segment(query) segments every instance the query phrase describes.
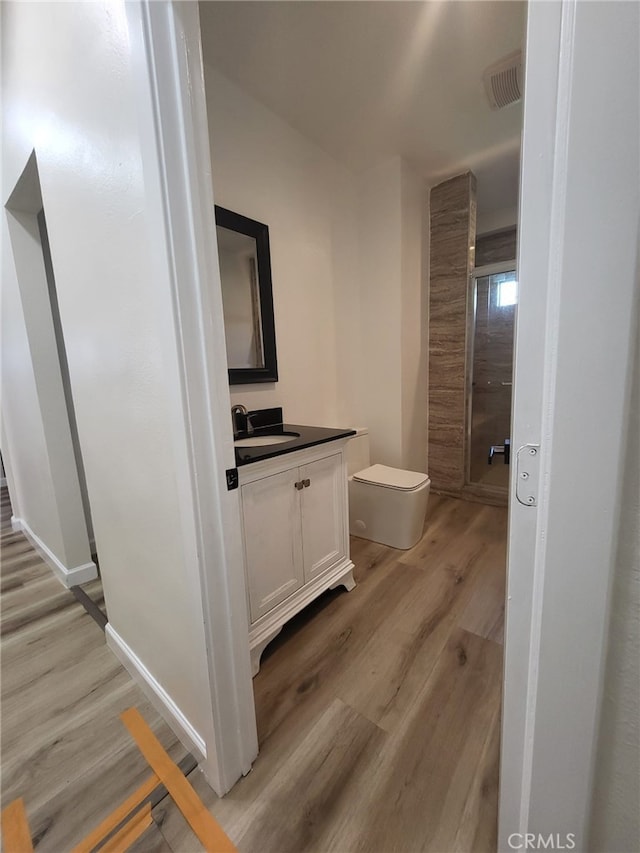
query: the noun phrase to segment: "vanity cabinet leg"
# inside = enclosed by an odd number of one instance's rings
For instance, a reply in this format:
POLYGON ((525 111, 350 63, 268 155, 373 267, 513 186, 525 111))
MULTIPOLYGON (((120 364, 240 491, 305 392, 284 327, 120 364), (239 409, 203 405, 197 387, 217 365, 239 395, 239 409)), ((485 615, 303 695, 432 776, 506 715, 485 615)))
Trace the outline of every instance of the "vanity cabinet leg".
POLYGON ((260 641, 250 648, 250 657, 251 661, 252 677, 255 677, 259 671, 261 655, 268 644, 279 634, 282 629, 282 625, 276 627, 260 639, 260 641))
POLYGON ((355 588, 356 584, 353 574, 353 567, 349 571, 339 578, 336 582, 331 585, 330 589, 334 589, 340 586, 344 586, 347 591, 350 591, 355 588))

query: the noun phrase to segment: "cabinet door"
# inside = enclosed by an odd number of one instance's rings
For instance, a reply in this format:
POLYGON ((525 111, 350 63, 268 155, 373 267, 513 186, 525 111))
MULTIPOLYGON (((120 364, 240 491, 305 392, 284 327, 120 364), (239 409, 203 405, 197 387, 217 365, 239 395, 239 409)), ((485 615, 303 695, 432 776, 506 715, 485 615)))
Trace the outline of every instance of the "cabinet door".
POLYGON ((300 476, 306 487, 302 490, 302 532, 305 582, 307 582, 331 567, 340 558, 346 554, 345 497, 345 474, 340 453, 313 462, 300 468, 300 476))
POLYGON ((296 488, 299 473, 297 468, 256 480, 241 487, 247 581, 250 609, 250 622, 254 622, 303 585, 302 550, 300 522, 300 492, 296 488))

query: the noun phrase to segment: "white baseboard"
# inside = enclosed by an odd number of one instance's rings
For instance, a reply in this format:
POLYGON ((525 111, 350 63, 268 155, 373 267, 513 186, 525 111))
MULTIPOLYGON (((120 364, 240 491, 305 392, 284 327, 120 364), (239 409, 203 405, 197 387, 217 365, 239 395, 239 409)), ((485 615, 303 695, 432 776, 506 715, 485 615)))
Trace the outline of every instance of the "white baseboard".
POLYGON ((12 516, 11 525, 13 530, 22 532, 42 558, 52 570, 59 581, 67 588, 85 583, 96 578, 98 574, 97 567, 93 561, 71 568, 64 565, 40 538, 34 533, 26 522, 22 519, 12 516))
POLYGON ((107 644, 112 651, 129 673, 140 686, 151 702, 186 748, 191 751, 199 762, 205 761, 207 755, 206 744, 202 738, 169 695, 149 671, 133 651, 108 622, 105 629, 107 644))

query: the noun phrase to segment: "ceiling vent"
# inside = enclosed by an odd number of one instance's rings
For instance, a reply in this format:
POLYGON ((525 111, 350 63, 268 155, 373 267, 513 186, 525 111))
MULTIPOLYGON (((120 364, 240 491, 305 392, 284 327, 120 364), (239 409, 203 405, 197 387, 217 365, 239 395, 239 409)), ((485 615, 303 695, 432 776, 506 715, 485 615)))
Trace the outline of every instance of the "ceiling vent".
POLYGON ((522 96, 522 52, 518 50, 488 67, 483 74, 483 79, 490 106, 494 110, 501 109, 520 100, 522 96))

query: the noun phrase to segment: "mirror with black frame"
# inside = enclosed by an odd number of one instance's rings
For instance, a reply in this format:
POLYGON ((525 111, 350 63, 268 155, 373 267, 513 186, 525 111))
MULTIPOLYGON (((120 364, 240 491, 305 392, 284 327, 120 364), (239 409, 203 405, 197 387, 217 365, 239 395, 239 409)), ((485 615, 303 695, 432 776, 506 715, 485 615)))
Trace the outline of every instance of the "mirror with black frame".
POLYGON ((278 380, 268 226, 264 224, 216 205, 215 210, 218 251, 221 280, 229 381, 229 385, 269 382, 278 380))

